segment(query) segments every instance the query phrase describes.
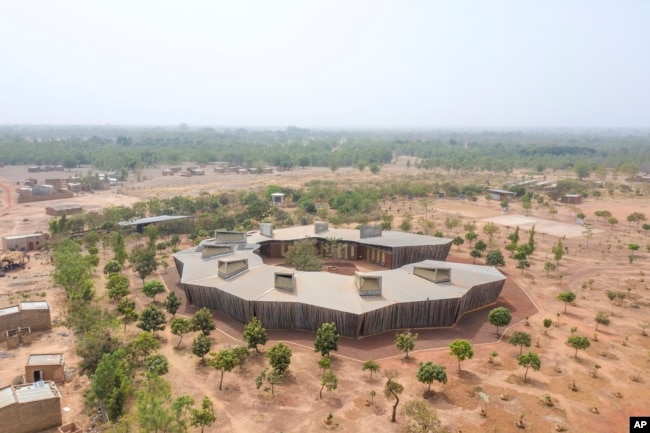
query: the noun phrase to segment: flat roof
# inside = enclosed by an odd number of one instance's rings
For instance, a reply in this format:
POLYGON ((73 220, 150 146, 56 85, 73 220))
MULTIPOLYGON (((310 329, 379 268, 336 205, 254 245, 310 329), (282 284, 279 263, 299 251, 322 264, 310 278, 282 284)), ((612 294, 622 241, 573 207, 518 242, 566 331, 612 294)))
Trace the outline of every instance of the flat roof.
POLYGON ((55 398, 61 398, 54 382, 50 381, 45 382, 41 382, 41 386, 38 382, 22 385, 18 385, 14 387, 16 399, 19 403, 24 403, 55 398))
POLYGON ((20 310, 18 305, 14 305, 16 306, 11 306, 3 308, 0 309, 0 316, 11 314, 18 313, 20 310))
POLYGON ((0 408, 3 408, 11 405, 12 404, 16 403, 16 400, 14 395, 12 386, 10 386, 0 389, 0 408))
POLYGON ((38 236, 45 236, 45 234, 41 232, 41 233, 22 234, 20 235, 12 235, 4 236, 4 239, 8 239, 6 240, 13 239, 18 239, 31 237, 38 236))
POLYGON ((56 354, 30 354, 28 359, 27 366, 40 365, 63 365, 64 362, 63 353, 58 353, 56 354))
POLYGON ((281 266, 265 265, 260 257, 252 252, 236 252, 228 257, 234 258, 249 258, 249 271, 225 280, 219 277, 216 263, 218 258, 203 259, 195 247, 174 256, 184 263, 181 283, 215 288, 243 299, 273 302, 297 302, 358 314, 382 308, 392 304, 430 300, 457 298, 462 296, 475 286, 506 279, 496 268, 486 266, 427 260, 403 266, 402 268, 363 273, 367 276, 378 276, 382 278, 382 292, 380 296, 361 297, 354 282, 356 277, 326 272, 304 272, 281 266), (413 274, 413 266, 451 269, 451 282, 435 283, 413 274), (274 288, 275 276, 277 272, 294 274, 296 288, 292 291, 274 288))
POLYGON ((511 191, 504 190, 498 189, 487 189, 488 192, 492 192, 504 194, 512 194, 514 195, 515 193, 511 191))
POLYGON ((316 225, 306 225, 280 229, 274 229, 271 237, 263 235, 259 232, 254 232, 248 235, 248 243, 264 243, 270 240, 283 241, 292 241, 307 238, 336 239, 340 239, 341 241, 354 242, 367 245, 391 247, 421 246, 424 245, 443 245, 453 242, 450 239, 424 235, 420 235, 397 231, 383 231, 380 236, 361 238, 361 231, 354 229, 329 228, 316 234, 316 225))
POLYGON ((161 222, 173 220, 190 218, 190 216, 182 216, 160 215, 162 216, 157 216, 138 219, 134 220, 126 221, 119 222, 118 225, 124 226, 128 226, 161 222))
POLYGON ((44 301, 35 301, 33 302, 21 302, 20 304, 20 308, 24 310, 46 309, 50 308, 48 302, 44 301))

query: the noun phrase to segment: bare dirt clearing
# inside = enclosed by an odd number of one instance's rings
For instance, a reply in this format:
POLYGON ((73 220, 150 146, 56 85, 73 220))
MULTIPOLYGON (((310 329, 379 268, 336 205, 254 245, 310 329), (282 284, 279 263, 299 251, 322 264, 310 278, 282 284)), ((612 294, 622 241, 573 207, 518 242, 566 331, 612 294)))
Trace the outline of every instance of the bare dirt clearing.
MULTIPOLYGON (((502 228, 494 243, 503 248, 507 235, 519 223, 521 240, 527 240, 529 218, 535 218, 537 250, 529 259, 532 267, 522 272, 509 257, 503 272, 526 293, 521 295, 510 285, 498 301, 513 311, 513 322, 498 340, 493 327, 486 324, 487 308, 467 316, 453 329, 423 330, 409 361, 394 348, 394 333, 357 340, 342 339, 339 352, 333 354, 333 370, 339 379, 338 389, 318 398, 320 376, 311 333, 271 331, 268 347, 278 341, 286 341, 294 353, 289 374, 273 396, 255 389, 254 377, 263 369, 264 357, 253 354, 243 368, 224 375, 224 391, 218 391, 218 371, 199 365, 190 348, 193 335, 185 335, 180 349, 174 349, 179 339, 167 330, 161 333, 163 352, 170 360, 169 379, 176 395, 187 393, 199 401, 205 395, 211 396, 219 420, 205 432, 263 432, 346 431, 356 432, 397 431, 403 429, 406 417, 398 413, 396 425, 390 422, 392 400, 383 397, 384 380, 361 371, 361 359, 378 358, 383 369, 398 368, 404 389, 399 403, 423 397, 426 387, 414 378, 420 362, 431 361, 447 366, 448 384, 433 384, 434 395, 426 400, 452 432, 520 431, 514 426, 523 413, 527 431, 550 432, 561 426, 570 432, 626 432, 629 415, 650 415, 650 397, 647 392, 650 368, 650 337, 643 336, 640 323, 649 322, 650 295, 648 277, 650 256, 645 247, 650 239, 624 220, 633 211, 647 212, 648 198, 618 196, 585 202, 578 206, 593 223, 595 210, 607 209, 622 222, 612 228, 596 220, 591 240, 582 235, 585 228, 575 223, 575 212, 571 207, 557 204, 558 213, 552 220, 542 208, 532 208, 527 219, 518 202, 512 203, 505 222, 496 203, 432 199, 396 199, 385 204, 392 207, 397 224, 407 208, 416 220, 426 212, 441 228, 445 215, 462 215, 464 221, 477 221, 482 239, 481 225, 493 217, 502 228), (539 353, 543 364, 539 372, 529 370, 527 383, 523 382, 524 369, 516 364, 519 348, 506 343, 513 331, 527 331, 533 338, 532 350, 539 353), (474 343, 474 358, 462 362, 463 374, 456 376, 457 360, 448 354, 447 343, 456 338, 466 338, 474 343), (560 262, 560 270, 547 274, 543 269, 545 262, 552 261, 551 247, 564 235, 569 252, 560 262), (577 334, 588 337, 592 346, 574 357, 575 351, 565 343, 574 326, 577 334), (555 299, 559 291, 576 291, 578 299, 564 311, 564 304, 555 299), (599 309, 613 314, 610 326, 600 326, 596 335, 594 318, 599 309), (633 263, 629 263, 628 242, 642 245, 633 263), (607 290, 625 294, 619 305, 612 304, 606 296, 607 290), (489 396, 486 418, 481 416, 480 389, 489 396), (548 331, 541 325, 544 317, 554 320, 548 331), (324 422, 330 411, 334 415, 331 426, 324 422), (489 362, 490 353, 497 351, 499 355, 489 362), (555 234, 554 227, 567 231, 555 234), (575 380, 576 391, 569 389, 575 380)), ((112 204, 131 204, 140 197, 167 196, 239 189, 260 189, 271 183, 299 188, 309 179, 336 180, 352 184, 371 181, 384 182, 424 175, 401 163, 385 166, 377 176, 348 169, 334 173, 325 169, 294 170, 277 175, 240 175, 161 178, 159 169, 144 173, 150 180, 129 183, 116 190, 83 195, 60 202, 81 204, 86 211, 112 204)), ((61 288, 52 288, 48 278, 51 269, 47 252, 33 258, 24 271, 18 269, 0 280, 0 306, 10 305, 24 299, 47 300, 52 306, 55 329, 39 336, 31 346, 4 352, 0 364, 1 387, 22 373, 28 353, 65 352, 67 367, 75 367, 74 339, 62 324, 66 303, 61 288)), ((27 175, 26 167, 4 167, 0 235, 47 230, 46 202, 18 205, 6 191, 27 175)), ((82 386, 87 379, 77 376, 61 388, 63 405, 72 409, 64 414, 64 422, 79 420, 85 426, 92 424, 83 408, 82 386)), ((213 334, 213 351, 228 345, 241 344, 241 325, 215 313, 218 331, 213 334)), ((158 272, 170 290, 178 290, 176 270, 171 266, 158 272)), ((449 260, 470 261, 468 244, 452 248, 449 260)), ((133 275, 131 286, 141 307, 151 301, 139 292, 142 282, 133 275)), ((455 228, 446 237, 464 236, 462 228, 455 228)), ((96 286, 101 293, 105 283, 99 271, 96 286)), ((182 316, 191 314, 194 308, 183 306, 182 316)), ((102 261, 110 258, 111 252, 100 253, 102 261)), ((126 334, 134 335, 137 328, 129 327, 126 334)))

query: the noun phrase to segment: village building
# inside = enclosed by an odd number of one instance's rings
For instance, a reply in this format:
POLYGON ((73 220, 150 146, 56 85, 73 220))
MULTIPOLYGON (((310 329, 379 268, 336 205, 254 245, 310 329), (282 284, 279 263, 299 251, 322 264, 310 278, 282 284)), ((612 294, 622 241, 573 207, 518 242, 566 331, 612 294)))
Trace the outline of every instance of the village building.
POLYGON ((496 302, 506 279, 496 268, 483 266, 444 262, 452 244, 450 239, 392 231, 383 231, 378 227, 363 227, 359 230, 329 228, 325 222, 312 225, 273 230, 271 224, 261 226, 261 231, 254 233, 216 231, 213 239, 203 241, 200 245, 175 254, 174 258, 188 302, 198 307, 205 307, 222 312, 241 323, 247 323, 254 316, 259 318, 267 329, 298 329, 315 331, 325 322, 335 321, 340 334, 349 337, 361 337, 399 329, 452 326, 466 313, 496 302), (266 265, 263 258, 282 258, 295 242, 306 238, 314 240, 319 253, 342 260, 373 263, 379 270, 363 272, 357 270, 352 275, 333 272, 303 272, 279 264, 266 265))
POLYGON ((486 189, 487 193, 489 194, 491 199, 496 200, 511 200, 515 198, 516 197, 516 193, 510 191, 498 189, 486 189))
POLYGON ((560 199, 561 203, 570 204, 582 204, 583 202, 583 198, 581 194, 565 194, 560 199))
POLYGON ((60 401, 60 394, 54 382, 49 381, 38 382, 20 385, 12 385, 0 389, 0 430, 8 433, 36 433, 62 424, 62 413, 60 401))
POLYGON ((45 211, 47 215, 54 216, 73 215, 82 213, 83 209, 81 205, 75 204, 65 204, 67 205, 62 205, 46 207, 45 211))
POLYGON ((0 342, 12 337, 23 334, 19 330, 28 329, 30 332, 35 331, 44 331, 52 329, 50 307, 48 301, 36 301, 32 302, 22 302, 16 305, 0 308, 0 342))
POLYGON ((28 382, 49 381, 53 381, 57 383, 62 383, 64 380, 64 371, 65 365, 63 353, 57 353, 53 354, 30 354, 26 365, 25 366, 25 380, 28 382))
POLYGON ((15 250, 16 251, 25 251, 38 250, 45 244, 49 237, 47 233, 38 232, 36 233, 17 235, 9 235, 2 237, 2 245, 3 251, 15 250))

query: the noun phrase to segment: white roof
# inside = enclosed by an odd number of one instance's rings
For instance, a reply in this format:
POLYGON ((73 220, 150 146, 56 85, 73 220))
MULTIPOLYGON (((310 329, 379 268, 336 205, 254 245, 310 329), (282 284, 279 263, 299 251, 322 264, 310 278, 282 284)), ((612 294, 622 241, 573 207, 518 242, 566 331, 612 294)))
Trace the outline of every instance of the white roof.
POLYGON ((19 239, 33 237, 37 237, 44 236, 44 233, 31 233, 31 234, 11 235, 6 236, 3 238, 9 240, 14 239, 19 239))
POLYGON ((18 403, 24 403, 54 398, 60 398, 60 395, 55 385, 51 380, 46 382, 41 382, 43 386, 39 386, 39 382, 23 385, 15 386, 15 395, 18 403))
POLYGON ((18 306, 16 304, 15 306, 11 306, 3 308, 0 309, 0 316, 12 314, 17 313, 20 311, 18 306))
POLYGON ((31 354, 28 359, 27 366, 39 365, 63 365, 63 353, 58 353, 56 354, 31 354))
POLYGON ((16 400, 11 386, 9 386, 4 388, 0 389, 0 408, 3 408, 11 405, 12 404, 16 403, 16 400))
POLYGON ((50 307, 47 301, 35 301, 33 302, 22 302, 21 301, 20 306, 22 310, 28 310, 45 309, 49 309, 50 307))

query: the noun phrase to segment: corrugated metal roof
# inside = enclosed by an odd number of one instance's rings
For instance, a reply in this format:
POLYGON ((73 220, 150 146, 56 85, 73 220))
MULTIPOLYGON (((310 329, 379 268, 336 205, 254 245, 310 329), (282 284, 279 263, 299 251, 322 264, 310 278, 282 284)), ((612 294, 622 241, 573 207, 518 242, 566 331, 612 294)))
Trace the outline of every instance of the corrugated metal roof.
POLYGON ((0 389, 0 408, 3 408, 11 405, 12 404, 16 403, 16 400, 13 392, 13 388, 11 386, 0 389))
POLYGON ((23 310, 47 309, 51 308, 50 307, 49 304, 45 301, 36 301, 32 302, 21 302, 19 307, 23 310))
POLYGON ((7 307, 0 309, 0 316, 17 313, 20 311, 18 306, 10 306, 8 307, 7 307))
POLYGON ((60 395, 54 383, 50 381, 42 382, 43 386, 38 386, 38 383, 34 383, 25 385, 15 386, 15 395, 18 403, 24 403, 55 398, 60 398, 60 395))
POLYGON ((32 233, 32 234, 12 235, 5 236, 4 239, 8 240, 17 239, 21 239, 33 237, 41 237, 46 235, 43 233, 32 233))
POLYGON ((163 216, 148 217, 135 220, 118 222, 118 225, 125 226, 145 224, 168 221, 173 220, 190 218, 190 216, 179 216, 161 215, 163 216))
POLYGON ((28 359, 27 366, 41 365, 62 365, 64 362, 63 353, 59 353, 57 354, 31 354, 28 359))

